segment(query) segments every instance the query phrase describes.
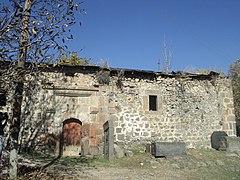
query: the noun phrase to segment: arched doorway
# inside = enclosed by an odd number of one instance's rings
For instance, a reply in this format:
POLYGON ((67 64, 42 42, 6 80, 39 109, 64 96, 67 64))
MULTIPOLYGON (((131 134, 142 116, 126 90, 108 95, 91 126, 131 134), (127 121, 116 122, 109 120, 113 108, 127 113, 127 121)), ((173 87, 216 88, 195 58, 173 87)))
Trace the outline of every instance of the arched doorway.
POLYGON ((81 141, 82 127, 82 123, 80 120, 73 118, 72 118, 65 120, 63 123, 63 156, 78 156, 81 152, 81 141))

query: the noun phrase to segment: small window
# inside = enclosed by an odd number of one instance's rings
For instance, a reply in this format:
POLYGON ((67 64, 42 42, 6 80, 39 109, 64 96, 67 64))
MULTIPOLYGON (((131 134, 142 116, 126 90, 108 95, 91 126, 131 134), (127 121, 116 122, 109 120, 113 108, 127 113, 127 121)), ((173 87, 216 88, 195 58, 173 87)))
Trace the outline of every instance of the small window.
POLYGON ((40 111, 37 115, 37 119, 40 120, 42 119, 42 116, 40 111))
POLYGON ((0 91, 0 106, 6 106, 6 94, 5 93, 1 93, 0 91))
POLYGON ((155 95, 150 95, 149 98, 149 111, 157 111, 157 96, 155 95))

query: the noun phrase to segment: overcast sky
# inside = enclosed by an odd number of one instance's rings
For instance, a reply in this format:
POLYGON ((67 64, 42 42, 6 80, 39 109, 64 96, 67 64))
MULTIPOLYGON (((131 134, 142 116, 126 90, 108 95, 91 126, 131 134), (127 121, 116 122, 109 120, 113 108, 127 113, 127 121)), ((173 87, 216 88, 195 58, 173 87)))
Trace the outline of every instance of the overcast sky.
POLYGON ((106 59, 111 67, 150 70, 158 71, 158 67, 157 63, 160 58, 161 68, 163 64, 163 52, 164 32, 166 35, 166 42, 172 54, 171 67, 172 71, 195 69, 208 69, 219 70, 227 72, 230 64, 240 57, 240 0, 86 0, 83 5, 87 12, 86 15, 80 15, 79 18, 82 22, 82 26, 74 28, 74 32, 75 38, 69 47, 74 51, 84 48, 79 55, 83 57, 91 58, 93 63, 98 63, 106 59))

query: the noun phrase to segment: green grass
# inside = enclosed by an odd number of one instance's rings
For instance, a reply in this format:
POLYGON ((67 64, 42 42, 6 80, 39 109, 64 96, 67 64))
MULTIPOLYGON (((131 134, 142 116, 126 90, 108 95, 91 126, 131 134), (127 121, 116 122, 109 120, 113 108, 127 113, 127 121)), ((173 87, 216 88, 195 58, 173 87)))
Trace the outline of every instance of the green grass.
MULTIPOLYGON (((225 152, 212 150, 213 149, 203 149, 199 150, 195 149, 187 149, 188 158, 161 159, 158 168, 164 170, 169 170, 181 174, 185 177, 189 179, 227 179, 240 179, 240 157, 230 157, 225 155, 225 152), (172 165, 173 163, 179 165, 179 166, 183 165, 183 168, 178 169, 174 170, 172 165), (197 165, 203 163, 206 165, 198 167, 197 165), (191 165, 185 167, 189 162, 191 165)), ((128 149, 133 152, 133 157, 126 157, 109 161, 102 156, 84 157, 62 157, 58 159, 55 157, 37 153, 30 155, 26 155, 26 156, 38 161, 40 161, 46 164, 52 162, 52 165, 57 165, 69 167, 112 167, 121 169, 122 167, 132 169, 144 168, 148 169, 152 167, 149 161, 155 161, 149 153, 145 153, 143 149, 137 148, 128 149)))
POLYGON ((132 151, 134 155, 136 155, 145 154, 145 150, 142 148, 138 148, 134 147, 136 148, 132 148, 126 149, 132 151))

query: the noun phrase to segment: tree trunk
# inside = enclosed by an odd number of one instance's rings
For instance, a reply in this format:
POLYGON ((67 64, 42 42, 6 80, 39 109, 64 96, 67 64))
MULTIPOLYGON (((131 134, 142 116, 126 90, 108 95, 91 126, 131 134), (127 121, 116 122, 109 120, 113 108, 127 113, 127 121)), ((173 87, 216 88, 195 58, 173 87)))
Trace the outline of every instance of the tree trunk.
POLYGON ((33 0, 25 0, 25 5, 21 24, 22 34, 19 49, 19 56, 18 61, 17 76, 13 99, 13 106, 11 123, 10 128, 10 158, 9 156, 10 164, 10 168, 9 173, 10 179, 17 179, 17 165, 18 157, 17 159, 18 151, 18 139, 20 130, 21 118, 21 109, 23 96, 23 92, 25 67, 25 63, 27 59, 27 51, 29 39, 29 25, 30 19, 31 5, 31 1, 33 0))
POLYGON ((12 115, 13 113, 10 129, 10 169, 9 173, 10 179, 17 179, 17 163, 18 157, 17 159, 18 151, 18 138, 20 129, 20 125, 21 119, 20 120, 21 112, 22 99, 23 89, 23 81, 19 81, 21 82, 17 82, 15 89, 14 96, 13 108, 12 115))

